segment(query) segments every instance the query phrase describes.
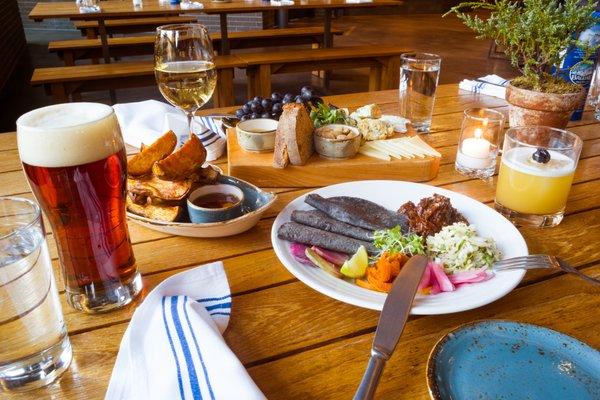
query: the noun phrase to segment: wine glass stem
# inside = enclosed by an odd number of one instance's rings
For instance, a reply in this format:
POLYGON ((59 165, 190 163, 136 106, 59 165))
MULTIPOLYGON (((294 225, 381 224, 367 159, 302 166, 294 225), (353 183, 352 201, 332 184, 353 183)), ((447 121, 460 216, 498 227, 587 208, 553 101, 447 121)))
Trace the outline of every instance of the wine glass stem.
POLYGON ((191 137, 193 133, 192 130, 192 124, 193 116, 193 112, 188 112, 187 115, 188 124, 189 132, 189 137, 191 137))

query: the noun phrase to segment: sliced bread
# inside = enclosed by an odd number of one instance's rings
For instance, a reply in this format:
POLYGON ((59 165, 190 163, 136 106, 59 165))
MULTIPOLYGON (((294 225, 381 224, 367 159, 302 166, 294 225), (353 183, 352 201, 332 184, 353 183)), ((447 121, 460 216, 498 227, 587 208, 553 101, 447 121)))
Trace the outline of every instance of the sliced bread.
POLYGON ((304 165, 314 152, 313 137, 313 125, 309 115, 303 104, 295 103, 291 103, 283 105, 283 112, 280 118, 277 130, 273 166, 280 168, 284 168, 288 162, 294 165, 304 165))

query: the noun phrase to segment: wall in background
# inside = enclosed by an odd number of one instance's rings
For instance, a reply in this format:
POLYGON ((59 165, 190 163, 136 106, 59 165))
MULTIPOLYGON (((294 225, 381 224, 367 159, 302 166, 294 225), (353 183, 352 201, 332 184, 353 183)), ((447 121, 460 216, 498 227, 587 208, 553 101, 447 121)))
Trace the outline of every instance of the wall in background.
MULTIPOLYGON (((29 19, 28 15, 31 10, 39 0, 0 0, 2 2, 6 1, 13 2, 18 1, 21 16, 25 30, 48 30, 57 31, 64 30, 73 31, 73 24, 67 19, 46 20, 42 22, 35 22, 29 19)), ((258 29, 262 28, 262 13, 252 13, 250 14, 234 14, 228 16, 228 23, 231 31, 236 31, 258 29)), ((199 14, 198 18, 201 23, 205 24, 210 31, 219 31, 219 15, 211 15, 211 16, 199 14)), ((64 1, 66 0, 40 0, 46 2, 51 2, 64 1)), ((118 0, 109 0, 113 2, 118 0)), ((122 0, 125 1, 132 1, 130 0, 122 0)))
POLYGON ((17 0, 2 0, 0 3, 0 25, 2 28, 2 40, 0 40, 0 57, 3 61, 0 64, 0 94, 6 83, 10 80, 15 69, 23 60, 26 53, 26 41, 17 3, 17 0))
MULTIPOLYGON (((347 11, 350 14, 379 14, 434 13, 444 12, 454 5, 460 2, 456 0, 404 0, 401 6, 388 9, 377 8, 347 11)), ((47 20, 40 23, 29 20, 27 16, 35 4, 39 0, 17 0, 19 5, 21 16, 25 30, 73 30, 72 23, 68 20, 47 20)), ((256 29, 262 28, 263 24, 263 15, 260 13, 252 14, 234 14, 228 16, 228 22, 230 30, 237 31, 256 29)), ((211 16, 199 14, 198 17, 200 22, 206 25, 210 31, 218 31, 219 27, 219 19, 217 15, 211 16)), ((289 17, 299 17, 313 14, 313 12, 293 11, 289 17)), ((268 26, 272 16, 268 16, 265 21, 268 26)), ((48 2, 66 1, 64 0, 42 0, 48 2)), ((1 0, 11 2, 16 0, 1 0)))

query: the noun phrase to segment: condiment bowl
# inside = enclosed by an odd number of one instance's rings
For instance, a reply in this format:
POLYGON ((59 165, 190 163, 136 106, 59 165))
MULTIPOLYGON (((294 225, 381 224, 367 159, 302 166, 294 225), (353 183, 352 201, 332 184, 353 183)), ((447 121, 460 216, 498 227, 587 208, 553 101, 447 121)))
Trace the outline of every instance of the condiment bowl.
POLYGON ((358 152, 361 142, 362 137, 357 128, 348 125, 338 124, 329 124, 315 130, 314 139, 315 149, 317 153, 326 158, 341 159, 353 158, 358 152), (332 132, 340 131, 338 137, 330 137, 332 132), (345 130, 350 132, 346 134, 341 133, 345 130), (340 135, 345 136, 344 138, 339 138, 340 135))
POLYGON ((177 222, 168 222, 155 220, 137 215, 128 211, 127 213, 129 220, 149 229, 168 234, 188 237, 209 238, 226 237, 239 234, 248 230, 255 226, 263 215, 267 212, 277 199, 277 194, 265 191, 247 182, 231 176, 221 175, 218 181, 220 183, 233 185, 241 189, 244 193, 244 197, 242 207, 242 215, 233 219, 217 222, 195 223, 189 221, 177 222))
POLYGON ((187 207, 190 220, 193 223, 202 223, 224 221, 236 218, 242 214, 242 205, 244 201, 244 193, 239 187, 229 184, 222 184, 206 185, 201 187, 193 191, 189 196, 187 200, 187 207), (196 201, 204 196, 214 194, 228 195, 236 199, 235 203, 224 206, 218 208, 206 207, 195 204, 196 201))
POLYGON ((252 152, 264 152, 273 150, 275 146, 275 137, 278 121, 271 119, 259 118, 240 122, 236 127, 237 140, 242 149, 252 152))

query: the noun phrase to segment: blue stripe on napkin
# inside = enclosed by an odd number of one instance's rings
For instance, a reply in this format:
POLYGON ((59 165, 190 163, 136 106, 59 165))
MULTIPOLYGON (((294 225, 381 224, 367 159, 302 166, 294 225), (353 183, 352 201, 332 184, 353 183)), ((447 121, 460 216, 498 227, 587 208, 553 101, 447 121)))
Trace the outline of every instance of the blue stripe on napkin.
POLYGON ((191 390, 194 400, 202 400, 197 374, 190 350, 181 323, 177 308, 177 304, 180 296, 171 296, 171 314, 182 350, 187 367, 191 390))
POLYGON ((197 341, 195 334, 190 322, 186 306, 189 299, 187 296, 184 299, 184 313, 186 320, 188 326, 191 333, 196 350, 202 367, 206 383, 207 383, 208 389, 211 399, 211 400, 215 400, 215 398, 210 381, 206 367, 197 341))
POLYGON ((207 311, 211 311, 215 309, 224 309, 231 308, 231 302, 226 302, 228 303, 221 303, 208 306, 205 307, 207 311))
POLYGON ((229 312, 215 312, 208 314, 212 316, 219 315, 225 316, 229 316, 232 314, 229 312))
POLYGON ((179 387, 180 397, 182 400, 185 398, 184 393, 181 374, 181 371, 178 358, 175 349, 170 331, 168 325, 166 317, 165 302, 166 298, 164 296, 162 299, 162 309, 163 321, 167 335, 171 350, 173 354, 175 361, 177 373, 177 378, 179 387))
POLYGON ((218 301, 227 299, 231 297, 231 294, 228 295, 220 297, 206 298, 197 299, 196 301, 199 302, 207 302, 218 301))

